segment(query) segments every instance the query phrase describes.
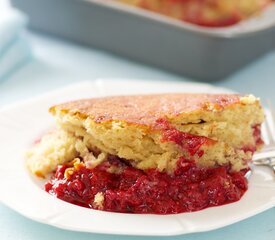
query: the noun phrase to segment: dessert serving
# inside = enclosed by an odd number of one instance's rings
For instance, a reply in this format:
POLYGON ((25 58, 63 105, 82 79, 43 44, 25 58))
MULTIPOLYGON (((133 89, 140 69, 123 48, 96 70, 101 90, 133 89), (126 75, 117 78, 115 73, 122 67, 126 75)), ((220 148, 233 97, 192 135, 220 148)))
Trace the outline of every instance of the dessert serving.
POLYGON ((178 19, 199 25, 213 27, 219 27, 232 25, 241 21, 242 20, 259 13, 267 6, 273 1, 271 0, 118 0, 121 2, 136 6, 142 8, 178 19))
POLYGON ((214 206, 222 205, 239 200, 247 189, 248 185, 245 175, 249 169, 249 164, 253 154, 262 144, 260 126, 264 119, 264 115, 259 100, 252 95, 242 96, 235 94, 186 94, 172 94, 121 96, 87 99, 70 102, 51 107, 50 112, 55 116, 58 128, 50 132, 39 140, 28 152, 27 164, 30 171, 39 177, 51 176, 50 180, 45 183, 45 190, 55 197, 80 206, 107 211, 129 213, 145 213, 166 214, 195 211, 214 206))

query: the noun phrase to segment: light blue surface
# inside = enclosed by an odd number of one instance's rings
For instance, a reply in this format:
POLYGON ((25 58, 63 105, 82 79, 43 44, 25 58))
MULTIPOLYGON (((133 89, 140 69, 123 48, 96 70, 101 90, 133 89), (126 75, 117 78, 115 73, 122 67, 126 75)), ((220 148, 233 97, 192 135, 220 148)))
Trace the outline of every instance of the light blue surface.
MULTIPOLYGON (((179 81, 185 81, 189 79, 178 76, 156 69, 126 60, 97 50, 81 47, 58 40, 51 39, 41 36, 29 35, 36 57, 34 60, 8 79, 0 83, 0 107, 13 102, 28 98, 58 87, 61 87, 74 82, 105 77, 116 77, 142 79, 152 79, 156 81, 170 80, 179 81)), ((15 239, 30 240, 59 239, 57 240, 69 239, 86 240, 90 239, 99 240, 120 239, 124 240, 145 239, 157 239, 157 238, 117 236, 112 236, 71 232, 62 230, 31 221, 19 215, 11 210, 0 204, 0 240, 6 240, 15 239)), ((259 59, 242 70, 226 79, 211 83, 217 86, 221 86, 230 88, 240 92, 248 93, 252 93, 265 99, 271 99, 275 104, 275 50, 269 54, 259 59)), ((275 240, 275 207, 265 212, 236 224, 217 230, 209 232, 192 234, 162 239, 213 240, 227 239, 238 240, 249 240, 254 239, 275 240)), ((17 200, 20 201, 20 195, 17 200)))
POLYGON ((30 60, 31 56, 31 50, 29 44, 26 40, 24 35, 22 34, 17 34, 10 42, 6 47, 0 56, 0 81, 2 81, 7 78, 22 67, 30 60))
POLYGON ((27 18, 24 14, 19 11, 12 8, 4 8, 0 4, 0 81, 8 77, 11 73, 16 71, 18 69, 25 63, 29 60, 30 56, 30 48, 28 44, 25 40, 24 34, 24 30, 27 22, 27 18))
POLYGON ((0 5, 0 17, 1 15, 0 22, 0 37, 1 35, 0 42, 0 55, 2 51, 8 45, 9 45, 10 41, 12 41, 17 34, 24 29, 27 23, 27 18, 24 14, 19 11, 12 8, 7 8, 0 5))

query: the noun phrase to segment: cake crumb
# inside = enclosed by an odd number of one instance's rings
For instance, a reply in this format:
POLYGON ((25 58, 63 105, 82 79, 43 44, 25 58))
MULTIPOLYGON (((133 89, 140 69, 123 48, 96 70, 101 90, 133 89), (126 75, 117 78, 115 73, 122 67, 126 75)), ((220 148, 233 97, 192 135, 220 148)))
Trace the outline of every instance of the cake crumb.
POLYGON ((94 207, 95 207, 99 209, 103 209, 104 197, 103 193, 101 192, 99 192, 95 195, 94 200, 94 207))
POLYGON ((243 104, 249 105, 253 104, 257 101, 260 100, 253 95, 251 93, 250 95, 246 95, 246 96, 240 98, 240 102, 243 104))

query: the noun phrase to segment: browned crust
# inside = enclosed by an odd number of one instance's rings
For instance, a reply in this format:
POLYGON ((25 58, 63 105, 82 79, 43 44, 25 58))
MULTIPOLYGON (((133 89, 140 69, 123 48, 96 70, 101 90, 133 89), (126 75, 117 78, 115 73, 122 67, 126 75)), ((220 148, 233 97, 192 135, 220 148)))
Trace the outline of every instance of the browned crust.
POLYGON ((101 123, 114 120, 141 125, 149 126, 153 126, 157 119, 177 116, 181 114, 187 114, 196 111, 204 110, 205 111, 214 111, 221 110, 228 106, 240 103, 240 95, 234 94, 208 94, 172 93, 170 94, 136 95, 130 96, 117 96, 98 98, 84 99, 65 103, 51 107, 49 111, 53 114, 60 111, 66 114, 75 115, 82 118, 86 118, 88 117, 92 119, 96 122, 101 123))

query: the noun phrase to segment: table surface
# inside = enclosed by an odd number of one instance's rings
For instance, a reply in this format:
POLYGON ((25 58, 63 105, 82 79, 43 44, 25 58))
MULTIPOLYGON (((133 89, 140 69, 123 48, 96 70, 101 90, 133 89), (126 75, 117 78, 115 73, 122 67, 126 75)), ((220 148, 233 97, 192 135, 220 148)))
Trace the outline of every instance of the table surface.
MULTIPOLYGON (((34 55, 33 59, 14 74, 0 83, 0 107, 18 101, 23 100, 50 90, 83 80, 93 80, 99 78, 124 78, 147 79, 159 81, 167 80, 172 81, 188 81, 193 80, 154 68, 124 59, 96 49, 88 48, 40 34, 28 33, 28 37, 31 43, 33 49, 34 55)), ((2 240, 15 239, 29 240, 46 239, 76 239, 80 240, 89 239, 101 240, 114 239, 154 239, 151 237, 136 237, 103 235, 73 232, 62 230, 49 226, 41 224, 25 218, 0 203, 0 235, 2 240)), ((260 97, 265 101, 269 99, 275 102, 275 51, 273 51, 249 65, 233 75, 227 78, 216 82, 212 82, 213 85, 218 86, 227 87, 239 92, 248 93, 252 93, 260 97)), ((185 239, 189 240, 220 239, 249 240, 254 239, 275 240, 275 207, 256 216, 224 228, 209 232, 192 234, 174 237, 166 237, 162 239, 185 239)))

